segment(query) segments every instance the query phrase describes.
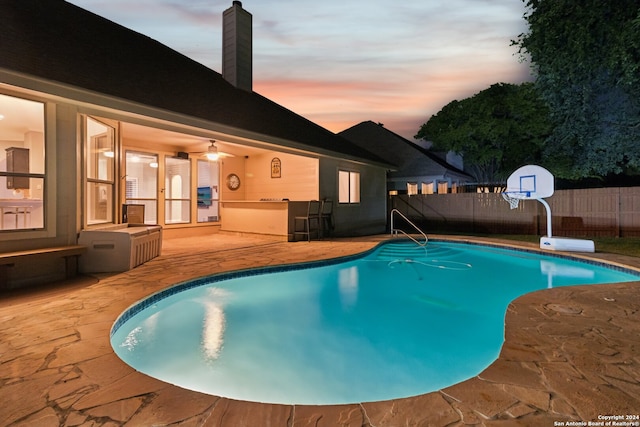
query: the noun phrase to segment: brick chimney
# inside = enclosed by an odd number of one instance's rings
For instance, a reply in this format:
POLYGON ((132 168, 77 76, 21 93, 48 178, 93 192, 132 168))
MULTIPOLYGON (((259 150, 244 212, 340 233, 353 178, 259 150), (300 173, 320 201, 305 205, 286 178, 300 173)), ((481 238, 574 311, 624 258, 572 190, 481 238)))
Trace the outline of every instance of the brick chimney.
POLYGON ((252 15, 242 8, 242 2, 235 0, 230 8, 223 12, 223 35, 222 58, 222 76, 229 82, 238 88, 252 92, 252 15))

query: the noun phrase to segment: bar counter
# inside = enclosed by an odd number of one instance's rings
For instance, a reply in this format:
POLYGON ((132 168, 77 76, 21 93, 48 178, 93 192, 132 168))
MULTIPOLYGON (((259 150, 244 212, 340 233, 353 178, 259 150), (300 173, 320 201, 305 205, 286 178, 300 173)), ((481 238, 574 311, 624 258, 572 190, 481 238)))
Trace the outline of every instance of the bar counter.
POLYGON ((237 200, 221 201, 221 231, 270 235, 288 241, 294 240, 295 216, 306 216, 309 201, 290 201, 282 199, 267 199, 263 200, 237 200))

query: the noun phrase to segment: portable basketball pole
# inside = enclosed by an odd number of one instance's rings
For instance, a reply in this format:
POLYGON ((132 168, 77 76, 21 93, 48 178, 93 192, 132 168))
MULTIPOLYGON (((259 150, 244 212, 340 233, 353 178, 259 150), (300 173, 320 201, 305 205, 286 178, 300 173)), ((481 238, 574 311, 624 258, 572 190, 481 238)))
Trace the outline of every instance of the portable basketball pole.
POLYGON ((550 205, 544 198, 553 195, 554 189, 553 181, 554 177, 548 170, 536 165, 527 165, 518 169, 511 174, 507 180, 507 188, 512 188, 511 195, 504 198, 510 203, 512 208, 517 205, 514 199, 518 199, 522 200, 531 199, 539 201, 545 208, 547 217, 547 235, 540 238, 540 248, 544 249, 566 251, 595 252, 595 246, 593 241, 589 240, 564 237, 554 237, 552 234, 552 217, 550 205))
POLYGON ((551 238, 552 236, 552 219, 550 205, 545 200, 541 198, 537 198, 538 201, 543 204, 544 208, 545 207, 547 219, 547 237, 551 238))

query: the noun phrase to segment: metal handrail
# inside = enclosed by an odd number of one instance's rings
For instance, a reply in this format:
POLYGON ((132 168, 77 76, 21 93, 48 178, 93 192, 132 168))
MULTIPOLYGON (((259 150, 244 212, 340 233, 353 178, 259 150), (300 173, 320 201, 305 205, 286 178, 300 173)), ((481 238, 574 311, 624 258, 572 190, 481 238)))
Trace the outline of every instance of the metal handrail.
POLYGON ((425 247, 428 242, 428 236, 418 227, 403 214, 399 210, 394 208, 390 213, 390 222, 391 234, 392 236, 396 235, 400 232, 420 246, 425 247), (396 213, 401 217, 409 224, 415 228, 425 239, 424 243, 420 242, 410 235, 404 231, 399 229, 394 229, 394 213, 396 213))

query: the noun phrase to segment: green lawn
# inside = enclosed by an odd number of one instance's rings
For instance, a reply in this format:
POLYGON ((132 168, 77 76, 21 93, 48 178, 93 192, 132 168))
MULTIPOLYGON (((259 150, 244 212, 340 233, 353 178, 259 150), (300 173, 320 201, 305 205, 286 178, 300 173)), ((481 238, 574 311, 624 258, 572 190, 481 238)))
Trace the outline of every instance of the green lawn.
MULTIPOLYGON (((613 253, 637 257, 640 257, 640 237, 626 237, 622 238, 610 237, 595 237, 588 240, 594 240, 596 251, 601 252, 613 253)), ((533 242, 538 242, 541 236, 527 235, 485 235, 485 237, 492 237, 510 240, 533 242)))

